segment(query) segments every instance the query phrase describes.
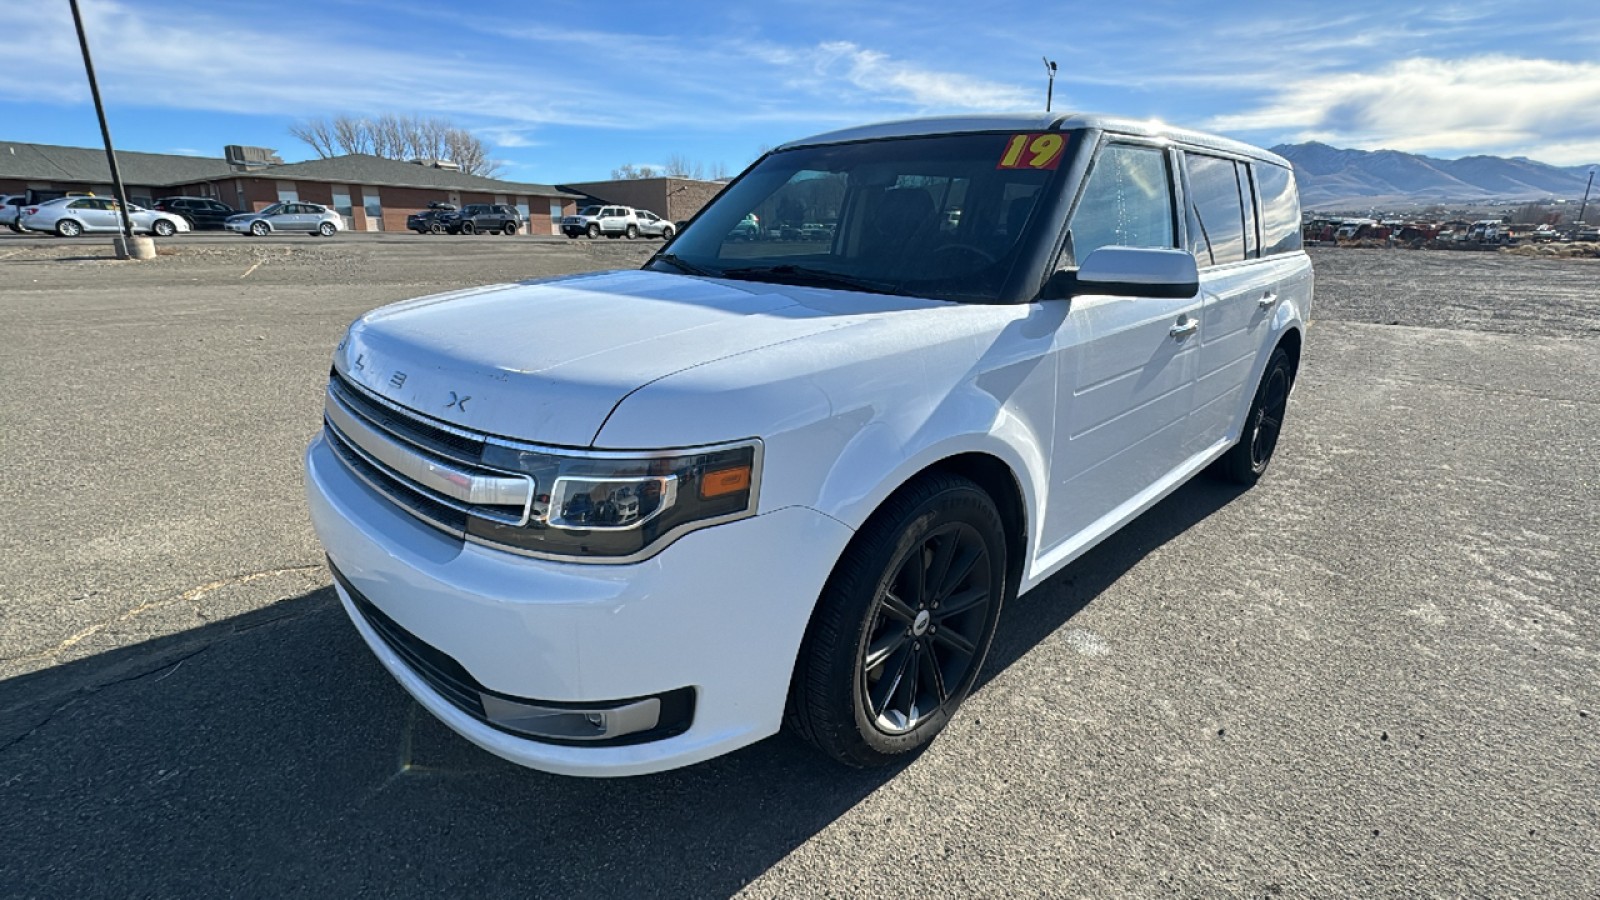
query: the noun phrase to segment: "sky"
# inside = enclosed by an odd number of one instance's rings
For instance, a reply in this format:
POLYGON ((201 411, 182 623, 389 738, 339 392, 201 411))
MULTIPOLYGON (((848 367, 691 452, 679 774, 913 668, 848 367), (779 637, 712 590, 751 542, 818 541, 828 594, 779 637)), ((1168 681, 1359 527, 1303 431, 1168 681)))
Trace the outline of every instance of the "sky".
MULTIPOLYGON (((1394 149, 1448 158, 1477 154, 1527 157, 1559 165, 1600 164, 1600 18, 1591 2, 1238 2, 1011 2, 772 0, 742 3, 531 0, 461 4, 435 0, 80 0, 111 129, 118 149, 219 156, 225 143, 272 147, 288 162, 316 156, 288 131, 294 123, 320 117, 394 114, 442 117, 477 134, 507 180, 547 184, 602 180, 623 165, 659 167, 673 157, 700 164, 709 173, 736 174, 771 146, 834 128, 924 115, 1043 110, 1047 96, 1046 56, 1058 63, 1052 108, 1158 119, 1267 146, 1311 140, 1360 149, 1394 149)), ((0 0, 7 61, 0 69, 0 140, 98 147, 100 138, 67 0, 0 0)))

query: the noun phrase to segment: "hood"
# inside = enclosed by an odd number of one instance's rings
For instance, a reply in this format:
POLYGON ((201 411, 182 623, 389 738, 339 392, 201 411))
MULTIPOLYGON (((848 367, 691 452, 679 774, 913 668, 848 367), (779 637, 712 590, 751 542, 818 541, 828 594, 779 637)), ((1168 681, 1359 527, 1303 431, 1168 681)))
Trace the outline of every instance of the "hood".
POLYGON ((701 364, 849 325, 853 318, 800 302, 806 291, 765 284, 721 282, 648 271, 622 271, 541 282, 491 286, 405 302, 371 312, 354 323, 336 355, 336 366, 345 376, 395 403, 470 430, 560 446, 589 446, 609 414, 625 396, 648 383, 701 364))

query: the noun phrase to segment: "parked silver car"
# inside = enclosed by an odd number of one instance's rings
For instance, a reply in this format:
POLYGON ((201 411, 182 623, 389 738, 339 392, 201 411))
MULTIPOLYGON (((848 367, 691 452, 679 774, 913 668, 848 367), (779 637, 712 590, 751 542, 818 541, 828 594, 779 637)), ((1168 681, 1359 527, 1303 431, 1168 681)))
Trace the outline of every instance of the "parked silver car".
POLYGON ((234 215, 225 220, 224 227, 233 232, 258 236, 264 236, 277 232, 298 232, 331 236, 345 227, 342 217, 338 212, 318 204, 297 201, 276 203, 257 212, 234 215))
POLYGON ((0 197, 0 224, 9 227, 12 231, 19 232, 23 229, 20 224, 22 209, 29 205, 25 195, 6 195, 0 197))
POLYGON ((652 237, 669 240, 675 235, 675 228, 672 222, 659 217, 650 210, 636 210, 638 235, 645 237, 652 237))
MULTIPOLYGON (((123 227, 115 198, 104 197, 63 197, 21 208, 21 227, 26 230, 52 232, 63 237, 74 237, 87 232, 119 232, 123 227)), ((186 220, 174 214, 149 210, 129 204, 129 219, 133 230, 138 233, 151 233, 163 237, 192 230, 186 220)))

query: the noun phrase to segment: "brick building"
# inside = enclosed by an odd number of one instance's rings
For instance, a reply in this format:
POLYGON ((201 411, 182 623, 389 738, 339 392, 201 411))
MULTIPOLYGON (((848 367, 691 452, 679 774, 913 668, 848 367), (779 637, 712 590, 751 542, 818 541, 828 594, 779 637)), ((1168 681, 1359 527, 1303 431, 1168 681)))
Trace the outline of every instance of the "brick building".
MULTIPOLYGON (((352 231, 404 231, 407 216, 439 201, 456 204, 497 203, 515 206, 524 215, 526 234, 557 234, 559 217, 574 211, 581 195, 548 185, 514 182, 467 174, 453 168, 406 162, 359 154, 278 165, 269 150, 245 154, 230 152, 227 159, 118 151, 118 162, 130 202, 144 206, 161 197, 178 195, 211 197, 237 209, 254 211, 285 199, 324 204, 341 212, 352 231)), ((110 195, 113 191, 103 150, 0 141, 0 194, 26 194, 36 202, 75 192, 110 195)))

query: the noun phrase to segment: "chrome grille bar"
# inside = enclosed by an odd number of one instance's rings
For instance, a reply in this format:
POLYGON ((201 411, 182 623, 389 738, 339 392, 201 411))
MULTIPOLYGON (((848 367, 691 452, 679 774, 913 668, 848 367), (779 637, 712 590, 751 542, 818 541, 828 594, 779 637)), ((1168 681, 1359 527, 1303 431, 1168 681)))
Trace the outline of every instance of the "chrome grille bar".
POLYGON ((343 442, 367 461, 396 480, 463 512, 518 526, 526 525, 531 517, 535 488, 534 480, 529 476, 470 469, 442 459, 398 438, 370 422, 330 390, 325 401, 325 417, 329 426, 343 442))

